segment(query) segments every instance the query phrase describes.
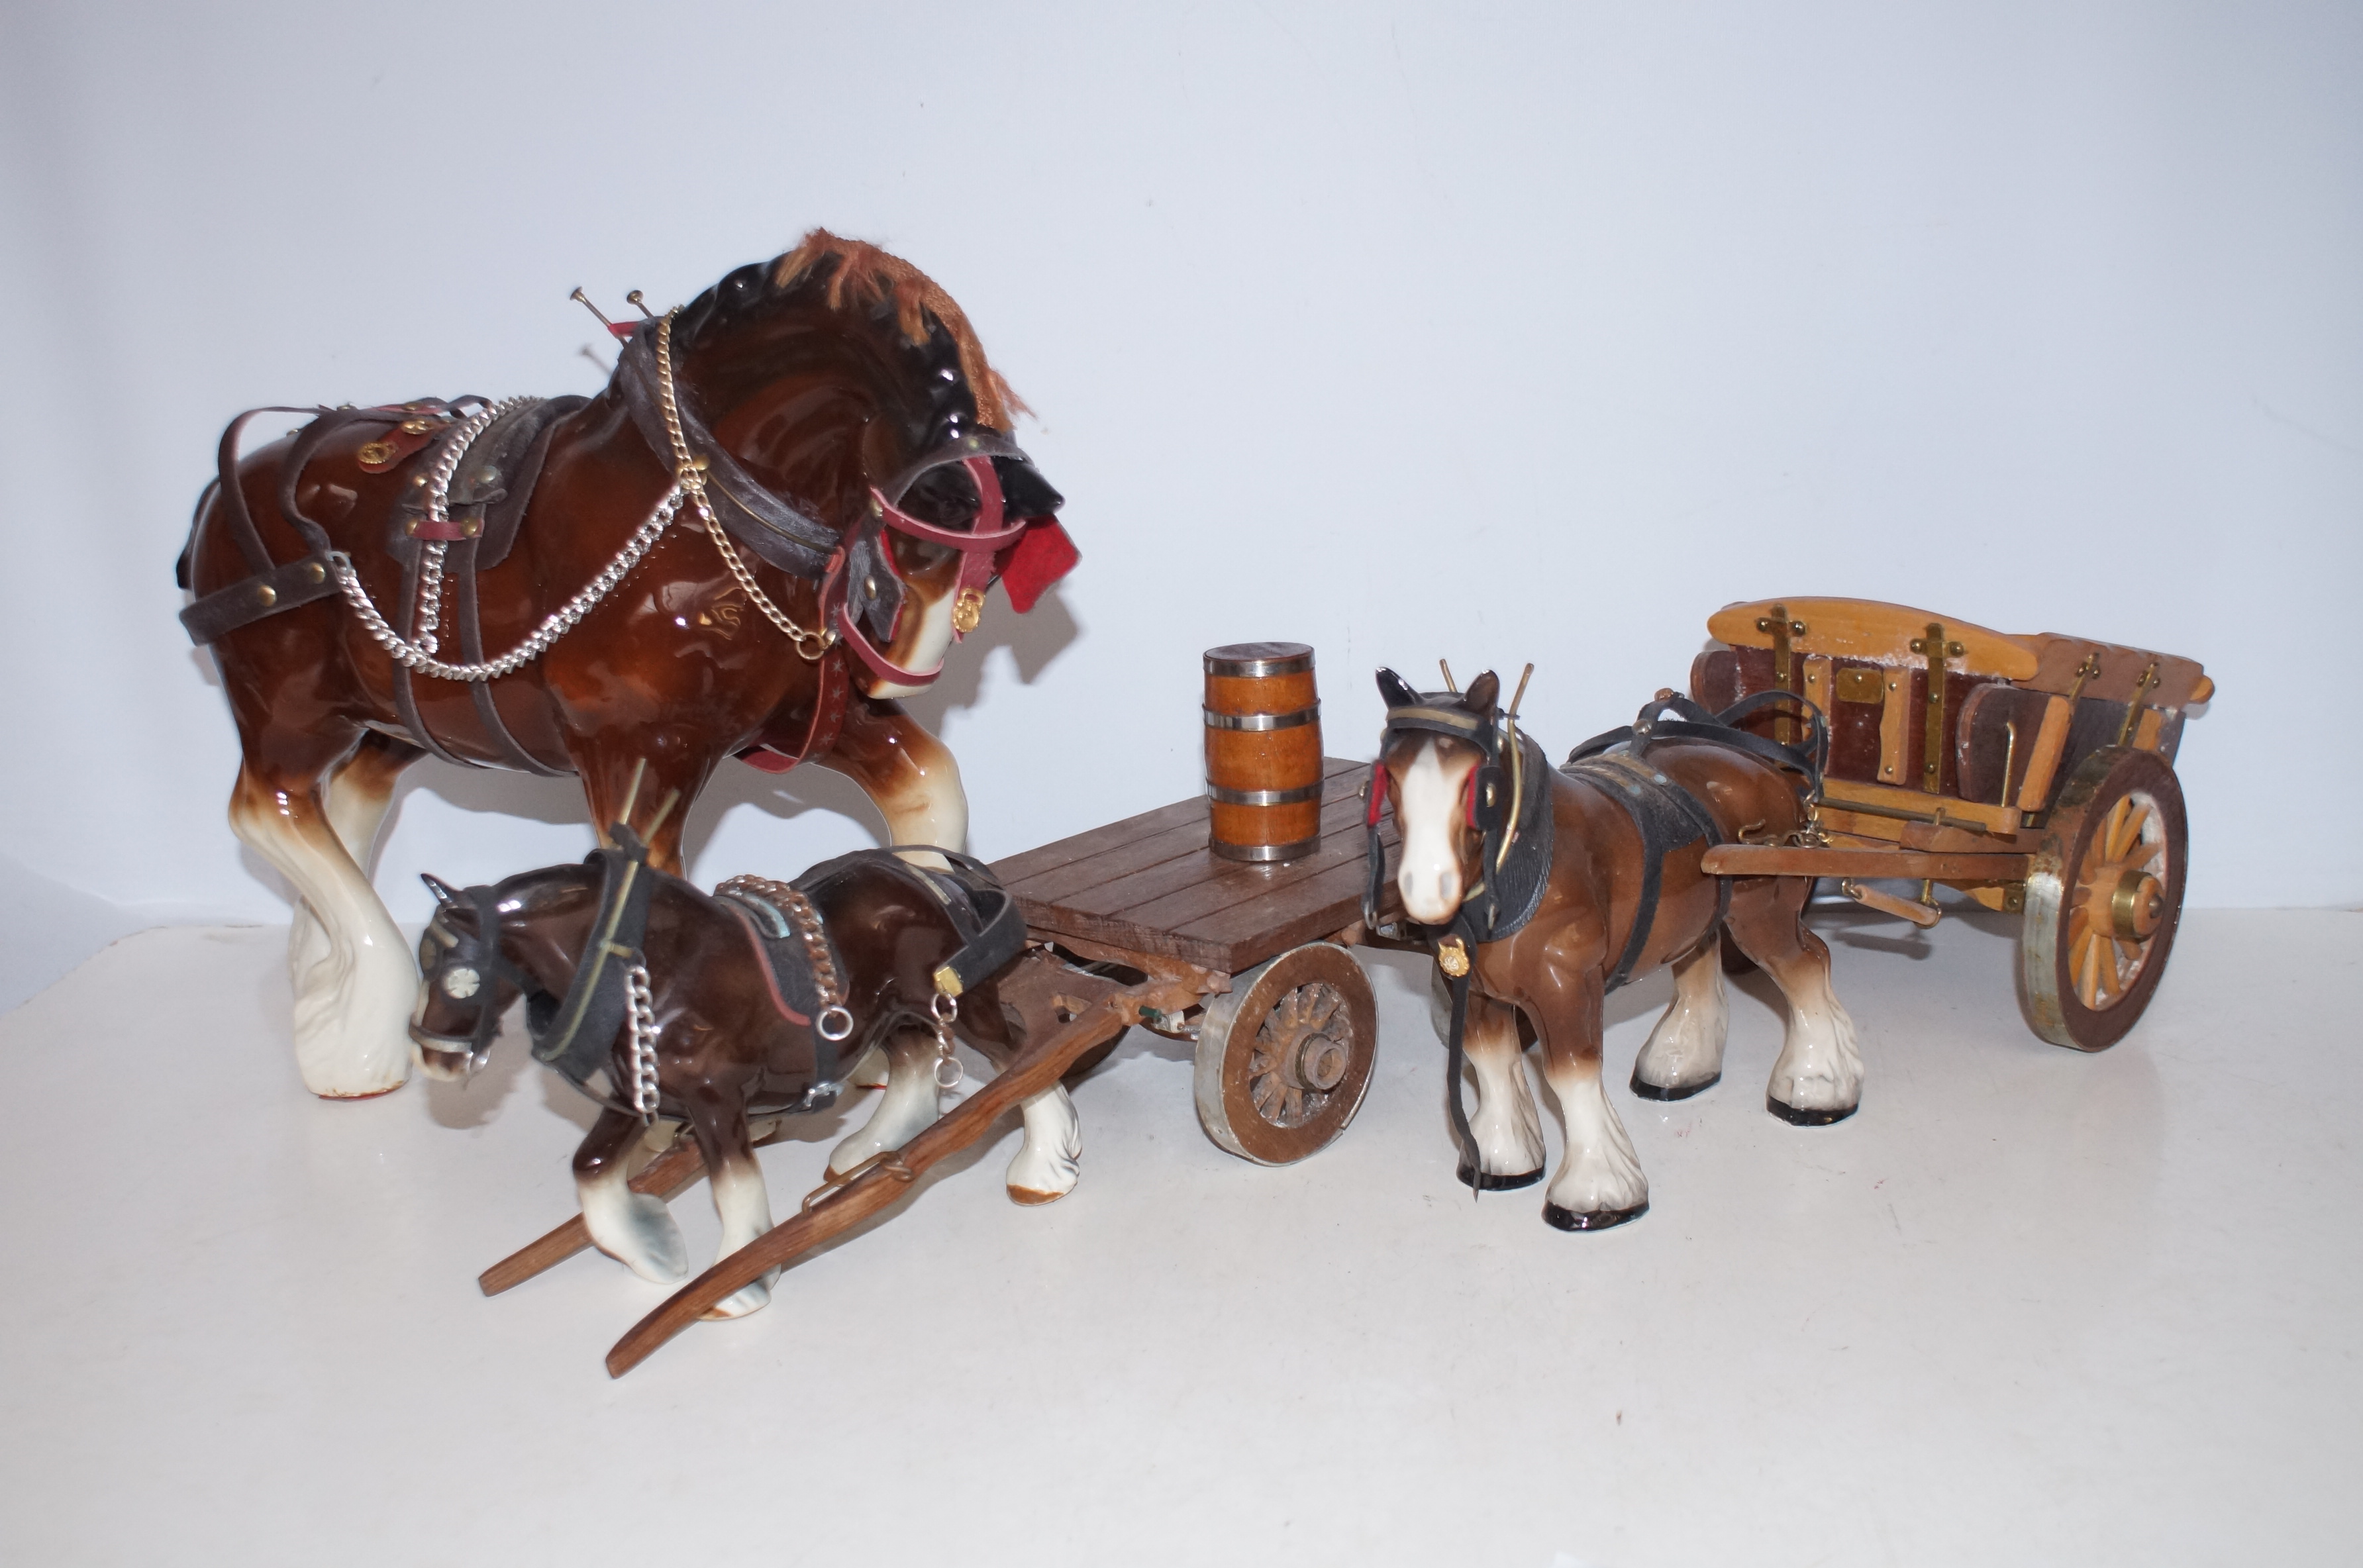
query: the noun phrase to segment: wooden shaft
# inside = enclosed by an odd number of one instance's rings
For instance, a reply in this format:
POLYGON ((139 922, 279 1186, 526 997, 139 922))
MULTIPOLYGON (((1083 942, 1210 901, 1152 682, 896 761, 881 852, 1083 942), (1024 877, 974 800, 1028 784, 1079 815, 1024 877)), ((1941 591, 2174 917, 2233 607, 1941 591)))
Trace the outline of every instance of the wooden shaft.
MULTIPOLYGON (((561 1225, 484 1271, 479 1277, 480 1289, 487 1297, 498 1295, 560 1264, 592 1244, 583 1219, 579 1213, 561 1225)), ((694 1142, 684 1135, 628 1182, 634 1192, 651 1193, 666 1201, 704 1174, 702 1154, 694 1142)))
POLYGON ((1784 876, 1906 878, 1948 881, 2021 881, 2026 878, 2030 857, 2024 854, 1995 854, 1855 848, 1810 847, 1741 844, 1717 845, 1707 850, 1701 868, 1709 875, 1752 877, 1784 876))
POLYGON ((605 1364, 612 1377, 621 1377, 719 1301, 773 1268, 781 1267, 903 1198, 930 1166, 980 1139, 1004 1111, 1054 1084, 1083 1052, 1112 1037, 1137 1019, 1139 995, 1094 976, 1072 972, 1059 977, 1059 993, 1088 1004, 1060 1028, 1027 1031, 1031 1043, 983 1088, 903 1146, 899 1159, 873 1165, 831 1195, 710 1267, 634 1326, 609 1352, 605 1364))

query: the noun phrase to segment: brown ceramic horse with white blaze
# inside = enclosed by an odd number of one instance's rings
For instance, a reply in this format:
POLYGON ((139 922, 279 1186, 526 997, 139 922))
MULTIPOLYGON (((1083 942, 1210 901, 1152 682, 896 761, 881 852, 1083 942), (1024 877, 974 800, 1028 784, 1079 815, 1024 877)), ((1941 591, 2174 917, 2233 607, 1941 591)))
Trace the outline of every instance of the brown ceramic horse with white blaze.
MULTIPOLYGON (((787 256, 735 271, 682 310, 630 327, 616 378, 596 398, 335 409, 239 461, 234 424, 181 564, 191 635, 212 648, 244 748, 231 825, 300 895, 290 943, 298 1067, 316 1094, 357 1099, 397 1088, 411 1059, 404 1021, 417 978, 410 952, 363 872, 400 772, 421 756, 580 778, 594 824, 616 821, 634 780, 689 801, 732 755, 776 771, 807 758, 854 778, 883 815, 893 842, 960 845, 967 806, 953 757, 894 701, 933 679, 952 640, 973 627, 997 574, 1020 611, 1074 558, 1052 515, 1060 501, 1007 435, 1017 403, 949 295, 899 258, 815 230, 787 256)), ((652 863, 677 871, 685 807, 651 838, 652 863)))
MULTIPOLYGON (((1561 1230, 1602 1229, 1637 1217, 1647 1206, 1647 1184, 1602 1081, 1603 996, 1629 977, 1670 964, 1676 996, 1636 1060, 1632 1088, 1647 1099, 1683 1099, 1720 1078, 1727 1013, 1716 934, 1724 929, 1776 980, 1790 1005, 1786 1040, 1769 1082, 1769 1109, 1801 1124, 1835 1121, 1856 1109, 1863 1074, 1850 1020, 1830 989, 1828 949, 1800 923, 1810 878, 1716 878, 1700 868, 1711 843, 1787 836, 1806 825, 1813 761, 1692 712, 1689 719, 1641 723, 1583 746, 1562 772, 1497 708, 1498 679, 1488 671, 1463 693, 1419 693, 1385 669, 1378 679, 1390 711, 1370 801, 1374 885, 1382 872, 1374 826, 1391 801, 1403 841, 1395 883, 1410 920, 1436 931, 1440 969, 1461 993, 1466 1055, 1479 1092, 1465 1123, 1461 1179, 1481 1189, 1525 1187, 1541 1178, 1547 1152, 1522 1064, 1522 1021, 1541 1042, 1545 1071, 1565 1116, 1565 1159, 1548 1188, 1544 1218, 1561 1230)), ((1459 1122, 1459 1062, 1448 1090, 1459 1122)))

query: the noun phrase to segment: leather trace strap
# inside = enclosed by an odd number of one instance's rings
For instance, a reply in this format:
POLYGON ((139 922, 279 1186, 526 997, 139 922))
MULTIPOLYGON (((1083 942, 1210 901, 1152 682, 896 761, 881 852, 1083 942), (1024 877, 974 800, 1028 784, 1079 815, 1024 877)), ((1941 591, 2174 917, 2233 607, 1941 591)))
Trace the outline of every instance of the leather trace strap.
POLYGON ((1476 942, 1473 928, 1461 914, 1457 914, 1449 931, 1462 941, 1472 961, 1458 976, 1447 977, 1451 1007, 1447 1042, 1448 1112, 1473 1193, 1483 1191, 1481 1153, 1464 1105, 1465 1032, 1476 942))

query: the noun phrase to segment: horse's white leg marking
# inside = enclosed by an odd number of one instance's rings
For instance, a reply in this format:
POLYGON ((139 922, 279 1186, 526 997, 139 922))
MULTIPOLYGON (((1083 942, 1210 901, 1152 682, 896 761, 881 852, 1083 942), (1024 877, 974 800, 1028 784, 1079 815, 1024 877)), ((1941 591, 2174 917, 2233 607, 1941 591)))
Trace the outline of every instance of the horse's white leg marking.
POLYGON ((412 1052, 405 1025, 416 999, 418 974, 409 947, 316 801, 307 794, 276 790, 243 771, 229 812, 234 833, 289 880, 319 923, 317 940, 299 931, 291 935, 291 961, 304 964, 291 977, 294 992, 294 1026, 298 1068, 308 1089, 326 1098, 362 1098, 399 1088, 407 1075, 412 1052))
POLYGON ((938 1117, 938 1098, 934 1077, 935 1047, 931 1035, 910 1030, 895 1037, 888 1045, 889 1076, 885 1090, 868 1123, 837 1145, 826 1166, 830 1174, 839 1174, 881 1153, 899 1148, 938 1117))
POLYGON ((1831 988, 1828 952, 1814 939, 1794 956, 1767 966, 1790 1005, 1783 1050, 1774 1065, 1768 1091, 1770 1100, 1808 1116, 1836 1120, 1858 1107, 1864 1071, 1851 1019, 1831 988))
POLYGON ((1454 818, 1462 808, 1462 796, 1474 756, 1448 769, 1439 757, 1437 742, 1424 739, 1411 764, 1402 773, 1394 809, 1403 841, 1397 883, 1408 914, 1418 922, 1439 925, 1450 921, 1459 906, 1463 893, 1454 818))
POLYGON ((1545 1067, 1565 1118, 1566 1153, 1559 1172, 1547 1191, 1549 1206, 1576 1216, 1605 1215, 1637 1209, 1647 1201, 1647 1185, 1627 1134, 1603 1088, 1597 1060, 1562 1066, 1553 1062, 1545 1067))
POLYGON ((968 804, 957 763, 947 749, 939 747, 925 770, 906 775, 893 797, 876 801, 887 822, 891 842, 901 844, 931 844, 956 850, 964 845, 968 823, 968 804))
POLYGON ((1052 1202, 1072 1190, 1078 1179, 1081 1151, 1080 1120, 1063 1086, 1056 1085, 1021 1102, 1026 1140, 1006 1171, 1005 1180, 1009 1198, 1020 1204, 1036 1205, 1052 1202))
MULTIPOLYGON (((768 1195, 760 1168, 757 1162, 732 1160, 710 1175, 714 1202, 722 1225, 718 1259, 727 1257, 771 1229, 768 1195)), ((736 1318, 759 1310, 770 1301, 771 1287, 780 1271, 773 1269, 709 1309, 704 1316, 714 1319, 736 1318)))
MULTIPOLYGON (((939 669, 953 641, 952 615, 956 592, 949 587, 939 597, 924 604, 907 647, 899 651, 890 650, 889 660, 905 669, 927 673, 939 669)), ((923 693, 926 685, 906 685, 882 680, 871 688, 871 695, 882 699, 912 696, 923 693)), ((917 597, 916 589, 906 589, 907 595, 917 597)), ((940 839, 935 839, 911 842, 947 843, 940 839)), ((947 844, 946 847, 958 847, 957 844, 947 844)))
POLYGON ((1636 1089, 1658 1091, 1652 1098, 1677 1099, 1697 1092, 1719 1079, 1727 1034, 1728 1005, 1721 962, 1719 937, 1712 933, 1694 952, 1671 965, 1676 991, 1670 1007, 1655 1026, 1636 1059, 1632 1077, 1636 1089))
POLYGON ((1546 1158, 1537 1109, 1528 1082, 1515 1012, 1509 1006, 1471 994, 1463 1047, 1477 1082, 1478 1096, 1469 1120, 1480 1156, 1480 1173, 1486 1176, 1530 1178, 1541 1173, 1546 1158))
MULTIPOLYGON (((357 867, 366 878, 376 837, 390 810, 394 793, 394 778, 377 777, 374 767, 349 763, 336 771, 326 789, 326 813, 330 826, 357 867)), ((307 901, 298 901, 291 925, 289 950, 290 984, 300 989, 302 977, 327 955, 330 940, 307 901)))
POLYGON ((579 1205, 593 1243, 651 1283, 670 1286, 688 1277, 686 1245, 664 1202, 651 1195, 631 1191, 625 1161, 617 1157, 598 1176, 577 1179, 579 1205))

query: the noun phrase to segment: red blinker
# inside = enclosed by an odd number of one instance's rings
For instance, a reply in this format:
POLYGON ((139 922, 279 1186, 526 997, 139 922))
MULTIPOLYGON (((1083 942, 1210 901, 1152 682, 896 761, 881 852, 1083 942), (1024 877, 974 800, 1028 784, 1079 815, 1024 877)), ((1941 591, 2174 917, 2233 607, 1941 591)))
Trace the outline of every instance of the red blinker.
POLYGON ((1376 829, 1381 823, 1389 788, 1389 778, 1381 760, 1373 764, 1366 817, 1366 827, 1376 829))

